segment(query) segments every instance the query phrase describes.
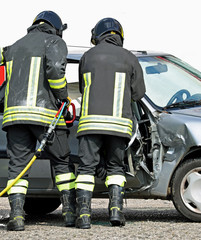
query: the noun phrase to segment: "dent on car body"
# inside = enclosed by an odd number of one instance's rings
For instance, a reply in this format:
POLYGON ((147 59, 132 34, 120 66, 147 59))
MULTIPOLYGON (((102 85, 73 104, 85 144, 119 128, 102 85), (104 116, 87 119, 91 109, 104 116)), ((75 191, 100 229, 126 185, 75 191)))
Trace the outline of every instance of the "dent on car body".
MULTIPOLYGON (((185 151, 186 152, 193 146, 201 146, 201 132, 199 131, 198 130, 200 126, 200 119, 195 117, 196 118, 192 118, 192 114, 188 114, 191 113, 185 110, 182 110, 172 114, 162 113, 160 116, 157 126, 158 131, 161 141, 164 146, 168 148, 168 149, 164 157, 164 161, 172 161, 175 159, 179 160, 181 156, 185 155, 185 151), (182 118, 180 114, 180 112, 182 114, 182 118)), ((199 107, 199 115, 201 114, 201 110, 199 107)), ((197 111, 195 108, 194 110, 190 110, 196 112, 197 111)))

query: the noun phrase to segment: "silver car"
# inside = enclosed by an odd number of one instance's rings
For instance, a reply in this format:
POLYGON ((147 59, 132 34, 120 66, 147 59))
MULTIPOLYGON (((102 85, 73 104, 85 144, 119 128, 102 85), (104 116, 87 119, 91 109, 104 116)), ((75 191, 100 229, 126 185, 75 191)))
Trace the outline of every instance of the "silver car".
MULTIPOLYGON (((133 136, 127 147, 125 157, 125 169, 127 181, 126 188, 126 198, 136 198, 157 199, 172 200, 177 210, 187 218, 193 221, 201 221, 201 73, 181 60, 169 54, 148 52, 144 51, 132 51, 138 58, 143 70, 146 87, 146 95, 142 100, 132 103, 133 108, 133 112, 136 117, 134 123, 133 136)), ((55 186, 54 179, 54 173, 49 160, 44 152, 40 159, 37 159, 32 167, 29 179, 30 183, 25 205, 25 210, 27 214, 47 213, 53 211, 60 205, 59 194, 55 186)), ((68 84, 69 93, 76 107, 76 119, 72 126, 69 126, 70 134, 69 140, 71 151, 71 158, 75 165, 79 164, 78 151, 78 141, 76 137, 77 126, 79 118, 81 96, 79 92, 78 73, 78 68, 79 60, 86 49, 76 49, 72 48, 69 52, 68 56, 67 75, 70 80, 68 84)), ((0 191, 6 187, 7 177, 8 158, 6 152, 6 133, 0 130, 0 191)), ((104 168, 104 159, 102 159, 100 168, 96 177, 96 183, 94 191, 94 197, 99 197, 103 198, 108 197, 106 188, 104 182, 105 169, 104 168)), ((2 123, 3 113, 0 114, 0 123, 2 123)))

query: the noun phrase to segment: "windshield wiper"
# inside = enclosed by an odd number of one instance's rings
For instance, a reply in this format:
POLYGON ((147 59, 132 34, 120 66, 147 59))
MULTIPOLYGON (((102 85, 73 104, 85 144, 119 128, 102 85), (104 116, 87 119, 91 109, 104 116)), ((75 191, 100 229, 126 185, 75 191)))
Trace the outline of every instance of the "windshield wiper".
POLYGON ((181 102, 175 103, 173 103, 168 105, 163 108, 165 111, 165 109, 176 108, 184 108, 190 106, 192 106, 201 105, 201 100, 186 100, 181 102))

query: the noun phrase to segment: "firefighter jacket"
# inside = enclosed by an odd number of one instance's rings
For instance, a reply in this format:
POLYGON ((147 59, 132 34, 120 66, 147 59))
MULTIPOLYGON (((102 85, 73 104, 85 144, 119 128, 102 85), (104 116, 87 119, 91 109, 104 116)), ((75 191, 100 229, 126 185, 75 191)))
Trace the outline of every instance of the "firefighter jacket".
POLYGON ((132 118, 131 100, 136 101, 143 97, 145 92, 145 87, 142 69, 136 57, 129 51, 122 47, 122 41, 119 35, 115 34, 108 34, 103 36, 95 47, 87 51, 82 57, 79 66, 79 81, 80 91, 82 94, 82 103, 81 114, 77 134, 78 137, 86 134, 106 134, 119 136, 129 138, 131 137, 133 124, 132 118))
MULTIPOLYGON (((41 23, 43 24, 34 25, 29 28, 27 35, 8 47, 1 49, 0 58, 0 63, 6 65, 6 79, 7 83, 5 92, 4 105, 4 114, 2 127, 5 131, 7 126, 15 124, 32 124, 46 126, 50 124, 58 110, 56 103, 57 99, 66 99, 68 95, 67 90, 67 84, 65 76, 65 72, 67 61, 67 47, 65 42, 60 37, 56 35, 56 30, 46 23, 41 23)), ((57 125, 58 128, 67 128, 63 117, 62 116, 57 125)))

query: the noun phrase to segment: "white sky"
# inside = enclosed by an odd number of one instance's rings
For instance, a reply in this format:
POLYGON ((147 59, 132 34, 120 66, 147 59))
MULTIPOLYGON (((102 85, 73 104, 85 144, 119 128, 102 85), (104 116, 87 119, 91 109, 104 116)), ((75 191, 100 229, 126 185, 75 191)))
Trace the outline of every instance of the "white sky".
POLYGON ((114 17, 122 24, 125 36, 124 47, 133 50, 149 50, 167 52, 172 54, 182 59, 201 71, 201 9, 200 0, 109 0, 56 0, 37 0, 33 1, 19 0, 1 1, 1 31, 0 46, 3 47, 11 44, 26 34, 27 29, 32 23, 37 14, 44 10, 51 10, 56 12, 61 17, 63 22, 68 24, 68 28, 64 33, 63 38, 68 45, 90 46, 91 30, 99 20, 105 17, 114 17))

